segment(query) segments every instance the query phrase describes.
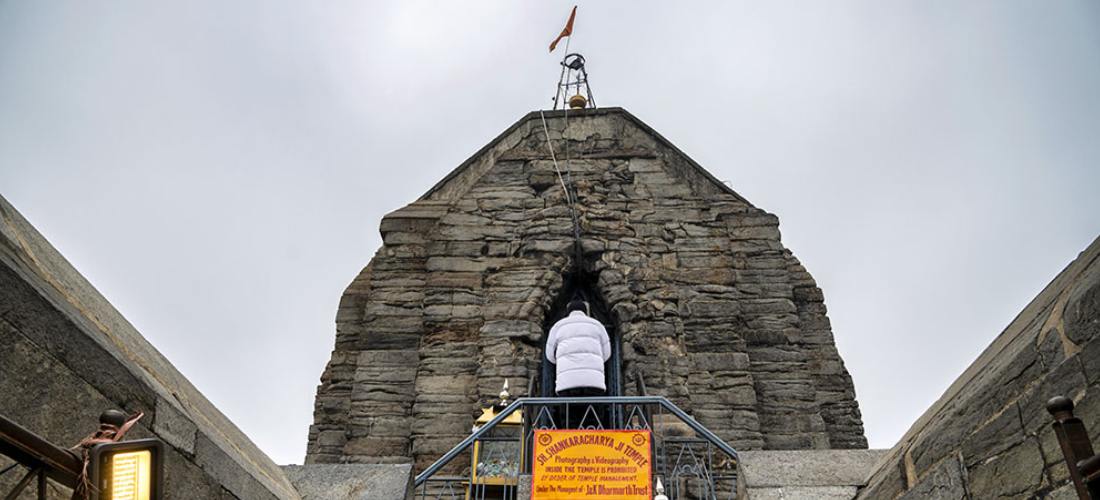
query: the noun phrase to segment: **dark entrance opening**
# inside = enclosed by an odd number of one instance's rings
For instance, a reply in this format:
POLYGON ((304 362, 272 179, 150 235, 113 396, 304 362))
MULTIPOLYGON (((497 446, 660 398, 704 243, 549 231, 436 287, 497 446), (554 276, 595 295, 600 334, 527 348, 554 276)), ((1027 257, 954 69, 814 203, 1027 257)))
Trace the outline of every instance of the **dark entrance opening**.
POLYGON ((621 349, 621 339, 606 302, 598 291, 596 280, 598 275, 582 271, 565 274, 563 287, 552 304, 543 324, 543 330, 539 380, 539 396, 544 397, 555 397, 556 366, 548 361, 545 355, 546 343, 549 331, 553 324, 567 315, 566 307, 571 299, 578 296, 589 303, 591 316, 603 324, 609 336, 612 354, 604 366, 605 382, 608 396, 622 396, 621 349))

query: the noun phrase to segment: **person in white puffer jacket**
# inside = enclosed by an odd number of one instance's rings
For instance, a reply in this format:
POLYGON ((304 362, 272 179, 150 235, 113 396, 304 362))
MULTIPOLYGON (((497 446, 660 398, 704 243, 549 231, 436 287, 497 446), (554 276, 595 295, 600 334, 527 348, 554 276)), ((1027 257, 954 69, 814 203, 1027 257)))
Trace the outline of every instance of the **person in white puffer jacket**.
POLYGON ((555 390, 558 395, 569 397, 592 396, 603 395, 606 391, 604 371, 604 363, 611 357, 611 349, 609 337, 603 324, 587 315, 588 303, 575 299, 567 305, 569 315, 555 323, 549 333, 545 350, 545 357, 556 366, 556 379, 555 390))

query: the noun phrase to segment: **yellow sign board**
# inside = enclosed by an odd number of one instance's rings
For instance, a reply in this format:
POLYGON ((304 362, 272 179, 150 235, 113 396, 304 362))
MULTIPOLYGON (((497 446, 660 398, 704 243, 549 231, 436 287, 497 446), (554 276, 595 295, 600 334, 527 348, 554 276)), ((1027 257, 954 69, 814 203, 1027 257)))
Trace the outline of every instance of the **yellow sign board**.
POLYGON ((650 500, 652 496, 650 431, 646 430, 536 430, 534 438, 532 500, 598 499, 607 500, 650 500))

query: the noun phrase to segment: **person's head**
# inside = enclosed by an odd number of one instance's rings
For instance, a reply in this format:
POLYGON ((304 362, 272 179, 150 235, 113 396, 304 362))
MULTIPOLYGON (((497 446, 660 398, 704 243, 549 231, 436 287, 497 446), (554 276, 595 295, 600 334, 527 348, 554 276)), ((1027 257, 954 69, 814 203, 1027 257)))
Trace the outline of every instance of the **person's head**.
POLYGON ((588 315, 588 304, 584 301, 578 298, 577 298, 570 301, 567 306, 567 310, 570 314, 575 311, 580 311, 588 315))

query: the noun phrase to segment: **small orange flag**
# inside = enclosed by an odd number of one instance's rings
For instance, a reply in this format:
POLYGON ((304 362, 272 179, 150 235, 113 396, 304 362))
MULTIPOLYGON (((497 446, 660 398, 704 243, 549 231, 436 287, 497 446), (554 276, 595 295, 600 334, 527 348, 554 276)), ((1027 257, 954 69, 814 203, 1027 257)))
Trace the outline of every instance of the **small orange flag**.
POLYGON ((554 51, 559 41, 563 38, 571 35, 572 33, 575 15, 576 13, 576 6, 574 6, 565 27, 555 40, 550 44, 549 48, 550 52, 554 51))

